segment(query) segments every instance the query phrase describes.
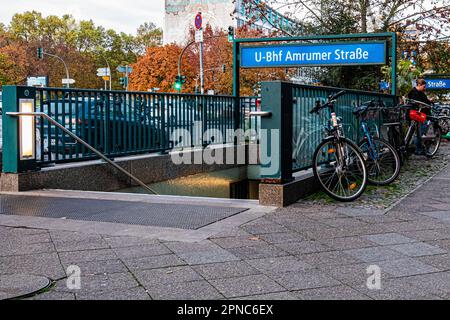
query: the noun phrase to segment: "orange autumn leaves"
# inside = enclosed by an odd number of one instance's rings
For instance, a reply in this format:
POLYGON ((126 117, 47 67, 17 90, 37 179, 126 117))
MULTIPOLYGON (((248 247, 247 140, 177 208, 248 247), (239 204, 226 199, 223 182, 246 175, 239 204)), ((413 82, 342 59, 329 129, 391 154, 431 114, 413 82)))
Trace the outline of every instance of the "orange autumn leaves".
MULTIPOLYGON (((175 92, 173 85, 178 72, 178 60, 183 47, 173 44, 164 46, 148 48, 144 56, 139 59, 133 66, 133 72, 130 76, 130 90, 145 91, 160 87, 160 92, 175 92)), ((232 53, 233 49, 232 44, 228 41, 227 34, 219 30, 214 31, 207 25, 204 35, 204 64, 205 92, 212 89, 217 94, 232 94, 232 53), (225 65, 225 72, 222 71, 225 65)), ((193 93, 196 89, 200 90, 199 71, 199 44, 193 44, 185 52, 182 62, 182 75, 186 76, 186 82, 183 86, 182 93, 193 93)), ((285 70, 277 69, 263 69, 255 70, 241 70, 241 95, 255 95, 258 82, 269 80, 286 80, 285 70)), ((239 37, 256 37, 261 35, 257 32, 253 31, 239 30, 239 37)), ((192 30, 189 42, 194 40, 194 34, 192 30)))

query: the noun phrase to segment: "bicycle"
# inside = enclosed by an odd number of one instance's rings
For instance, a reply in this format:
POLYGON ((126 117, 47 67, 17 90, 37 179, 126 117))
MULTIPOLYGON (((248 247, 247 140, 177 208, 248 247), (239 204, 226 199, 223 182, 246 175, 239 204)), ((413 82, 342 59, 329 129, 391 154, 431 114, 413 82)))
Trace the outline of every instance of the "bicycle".
POLYGON ((449 106, 436 104, 432 109, 433 116, 438 117, 438 122, 442 132, 441 132, 443 136, 447 135, 450 131, 450 108, 449 106))
POLYGON ((402 127, 399 131, 392 128, 388 129, 389 142, 395 147, 403 161, 408 158, 414 148, 411 147, 415 134, 421 128, 418 126, 426 125, 426 129, 423 133, 419 142, 424 150, 423 155, 429 158, 434 157, 439 150, 441 142, 442 131, 439 122, 441 118, 432 115, 428 116, 422 112, 424 108, 432 110, 432 106, 429 105, 416 100, 406 99, 406 104, 396 107, 407 112, 404 120, 409 121, 409 124, 406 131, 406 135, 402 139, 402 127))
POLYGON ((386 141, 380 138, 378 133, 376 138, 372 133, 366 120, 368 118, 371 111, 378 113, 385 107, 384 103, 381 101, 370 101, 359 106, 354 110, 353 114, 361 121, 360 124, 363 135, 363 140, 359 143, 359 147, 365 157, 365 160, 368 173, 368 181, 372 184, 382 186, 389 185, 397 179, 400 173, 401 164, 399 155, 394 147, 386 141))
POLYGON ((338 98, 344 95, 346 91, 342 91, 334 95, 329 96, 327 102, 322 105, 320 101, 316 101, 316 106, 309 112, 312 114, 317 114, 324 109, 328 109, 331 114, 331 118, 329 122, 325 127, 325 132, 326 136, 314 152, 313 161, 313 171, 322 188, 329 196, 338 201, 347 202, 353 201, 359 198, 364 192, 368 182, 368 177, 364 157, 357 145, 345 137, 343 132, 342 119, 338 118, 335 112, 334 105, 338 98))

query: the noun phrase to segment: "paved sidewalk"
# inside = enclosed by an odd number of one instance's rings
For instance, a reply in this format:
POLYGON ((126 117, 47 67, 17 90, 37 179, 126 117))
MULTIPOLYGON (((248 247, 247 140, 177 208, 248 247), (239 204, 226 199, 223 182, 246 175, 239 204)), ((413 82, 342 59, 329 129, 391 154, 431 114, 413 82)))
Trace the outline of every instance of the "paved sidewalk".
MULTIPOLYGON (((0 226, 0 274, 30 274, 48 277, 56 281, 51 289, 30 299, 271 299, 450 299, 450 198, 447 193, 450 182, 450 170, 446 169, 388 211, 362 207, 345 207, 335 204, 313 204, 307 201, 302 201, 288 208, 268 211, 244 223, 222 224, 222 231, 216 229, 208 239, 197 242, 185 242, 154 239, 143 236, 121 236, 90 232, 86 233, 40 228, 0 226), (81 290, 68 290, 66 269, 74 264, 81 269, 81 290), (368 266, 378 266, 381 270, 381 290, 368 290, 368 266)), ((29 217, 22 217, 24 227, 29 217)))

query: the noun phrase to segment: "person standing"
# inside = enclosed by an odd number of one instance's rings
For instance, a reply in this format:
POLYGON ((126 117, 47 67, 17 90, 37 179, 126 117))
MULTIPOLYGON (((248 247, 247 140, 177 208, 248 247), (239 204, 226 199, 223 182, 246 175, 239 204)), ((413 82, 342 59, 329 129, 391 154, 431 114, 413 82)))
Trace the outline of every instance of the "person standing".
MULTIPOLYGON (((427 96, 425 92, 427 85, 425 79, 418 79, 416 85, 408 94, 408 98, 414 100, 430 105, 430 108, 426 108, 421 112, 424 112, 427 116, 431 115, 431 107, 433 103, 427 96)), ((416 155, 426 155, 425 151, 423 147, 422 138, 423 134, 427 132, 428 126, 425 122, 424 124, 419 124, 417 132, 417 136, 415 142, 416 148, 416 152, 415 150, 416 155)))

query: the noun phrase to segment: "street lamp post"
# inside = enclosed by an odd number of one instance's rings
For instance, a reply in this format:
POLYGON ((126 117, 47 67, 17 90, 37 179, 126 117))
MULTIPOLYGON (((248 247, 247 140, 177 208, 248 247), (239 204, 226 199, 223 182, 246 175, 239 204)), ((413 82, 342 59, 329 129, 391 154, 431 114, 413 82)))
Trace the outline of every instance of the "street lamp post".
MULTIPOLYGON (((196 43, 196 41, 191 41, 193 42, 188 43, 183 49, 180 55, 179 54, 178 65, 178 77, 181 77, 182 73, 182 60, 184 55, 188 48, 196 43)), ((212 36, 204 38, 203 40, 208 40, 218 38, 226 37, 226 35, 220 35, 216 36, 212 36)))
POLYGON ((109 63, 105 56, 102 55, 102 56, 106 63, 109 70, 109 91, 112 91, 112 71, 110 67, 109 63))
MULTIPOLYGON (((66 74, 66 78, 68 82, 70 78, 68 69, 66 64, 64 60, 60 57, 56 55, 51 54, 44 52, 41 53, 44 55, 46 55, 57 59, 61 61, 63 64, 65 68, 66 74)), ((68 83, 65 84, 67 88, 70 88, 70 83, 66 82, 68 83)))

